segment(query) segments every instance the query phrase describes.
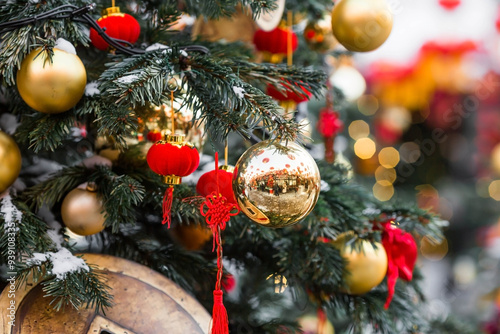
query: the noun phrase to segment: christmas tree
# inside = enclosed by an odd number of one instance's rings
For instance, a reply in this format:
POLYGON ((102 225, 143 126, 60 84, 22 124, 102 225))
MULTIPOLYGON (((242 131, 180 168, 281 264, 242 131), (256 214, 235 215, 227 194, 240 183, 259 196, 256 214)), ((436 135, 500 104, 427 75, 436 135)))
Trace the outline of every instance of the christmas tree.
MULTIPOLYGON (((20 293, 28 285, 39 284, 55 312, 89 309, 104 317, 114 308, 115 291, 108 288, 108 274, 79 253, 109 254, 143 264, 176 283, 214 314, 213 333, 224 333, 223 305, 217 296, 224 290, 229 333, 294 333, 307 326, 307 314, 315 314, 315 331, 326 334, 328 321, 334 322, 337 331, 389 333, 455 333, 455 324, 425 318, 421 308, 425 301, 418 284, 421 278, 416 262, 416 237, 427 236, 439 241, 446 222, 410 203, 379 202, 352 180, 351 170, 333 158, 333 139, 340 126, 332 105, 341 109, 343 94, 327 86, 322 54, 313 51, 292 63, 294 17, 305 16, 314 23, 333 9, 330 0, 284 1, 150 1, 124 2, 120 8, 105 2, 50 0, 22 2, 2 1, 0 7, 2 106, 1 154, 0 261, 6 268, 2 275, 6 290, 20 293), (282 30, 255 43, 265 61, 260 63, 249 44, 241 41, 246 31, 238 31, 236 41, 223 37, 245 20, 241 19, 209 38, 208 22, 222 22, 235 14, 252 21, 281 8, 287 20, 276 29, 280 19, 261 22, 264 32, 282 30), (327 107, 317 126, 326 146, 325 159, 313 160, 302 145, 311 146, 295 113, 296 103, 326 96, 327 107), (198 31, 195 41, 185 26, 186 16, 197 17, 198 31), (225 169, 217 169, 217 151, 224 159, 225 169)), ((357 45, 358 35, 349 32, 337 38, 351 51, 364 51, 379 46, 387 36, 378 35, 374 45, 357 45)), ((8 320, 4 328, 23 325, 19 314, 8 320)), ((305 37, 311 43, 317 30, 306 30, 305 37)), ((127 301, 132 309, 137 301, 136 295, 127 301)), ((165 322, 176 323, 166 313, 165 322)))

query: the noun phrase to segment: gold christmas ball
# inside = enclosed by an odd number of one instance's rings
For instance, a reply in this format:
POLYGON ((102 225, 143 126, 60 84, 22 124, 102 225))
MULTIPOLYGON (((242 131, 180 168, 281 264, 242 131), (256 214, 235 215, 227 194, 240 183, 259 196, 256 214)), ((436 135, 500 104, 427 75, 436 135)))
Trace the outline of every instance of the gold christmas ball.
POLYGON ((9 135, 2 131, 0 131, 0 193, 2 193, 15 182, 20 172, 21 168, 21 154, 19 149, 16 143, 9 135))
POLYGON ((276 228, 288 226, 297 223, 308 215, 316 204, 320 190, 320 176, 318 168, 314 160, 304 148, 292 142, 284 142, 265 140, 251 147, 242 155, 236 164, 233 176, 233 190, 242 212, 255 222, 263 226, 276 228))
POLYGON ((103 210, 102 202, 98 197, 96 192, 87 189, 76 188, 69 192, 64 199, 62 204, 61 211, 62 219, 67 228, 73 232, 80 235, 90 235, 98 233, 104 229, 105 213, 103 210))
POLYGON ((37 48, 27 55, 23 61, 17 75, 17 87, 20 95, 25 102, 32 108, 42 113, 53 114, 61 113, 75 106, 84 94, 87 79, 84 65, 78 56, 56 48, 53 49, 54 52, 51 63, 46 52, 41 52, 41 48, 37 48))
POLYGON ((314 51, 322 53, 333 50, 338 43, 334 37, 332 33, 332 28, 331 19, 330 15, 326 15, 325 17, 315 22, 309 22, 306 26, 304 30, 304 38, 309 48, 314 51))
POLYGON ((185 249, 194 251, 202 249, 207 242, 212 239, 212 233, 211 229, 206 226, 196 224, 192 224, 188 225, 183 224, 172 227, 169 231, 174 240, 184 247, 185 249))
POLYGON ((298 321, 304 334, 334 334, 335 332, 334 328, 331 322, 326 318, 324 323, 321 323, 317 315, 308 314, 299 318, 298 321))
POLYGON ((386 275, 388 264, 388 259, 383 245, 376 241, 373 246, 371 242, 359 239, 354 246, 352 244, 346 245, 345 241, 345 237, 341 237, 331 243, 334 247, 338 248, 341 254, 347 261, 346 269, 348 273, 344 278, 347 287, 346 292, 353 295, 360 295, 368 292, 383 281, 386 275))
POLYGON ((393 16, 390 8, 386 0, 340 0, 333 8, 331 16, 332 28, 333 34, 340 43, 347 49, 351 51, 364 52, 375 50, 385 42, 391 32, 393 24, 393 16))

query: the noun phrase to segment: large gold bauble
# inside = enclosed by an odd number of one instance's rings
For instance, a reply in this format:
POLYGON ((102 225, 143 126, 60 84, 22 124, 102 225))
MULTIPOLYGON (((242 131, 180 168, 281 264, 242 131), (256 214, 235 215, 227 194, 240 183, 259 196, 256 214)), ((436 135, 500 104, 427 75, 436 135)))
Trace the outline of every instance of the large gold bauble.
POLYGON ((101 232, 104 228, 105 215, 101 200, 97 197, 97 193, 86 189, 76 188, 69 192, 64 199, 62 204, 61 211, 62 219, 67 228, 78 235, 91 235, 101 232))
POLYGON ((0 193, 2 193, 15 182, 20 172, 21 168, 21 164, 22 160, 20 151, 16 143, 9 135, 2 131, 0 131, 0 193))
POLYGON ((46 52, 41 52, 41 48, 37 48, 27 55, 23 61, 17 75, 17 86, 19 93, 24 101, 32 108, 42 113, 53 114, 61 113, 75 106, 84 94, 87 79, 84 65, 78 56, 56 48, 53 49, 52 64, 46 52))
POLYGON ((44 285, 39 281, 34 283, 32 276, 28 277, 28 283, 16 288, 15 295, 10 291, 10 283, 0 296, 0 334, 17 334, 21 333, 32 334, 99 334, 109 333, 118 334, 175 334, 208 333, 211 317, 199 302, 176 284, 161 274, 143 265, 117 257, 99 254, 84 254, 83 259, 90 265, 95 265, 97 272, 102 273, 113 297, 113 306, 107 309, 105 313, 97 312, 91 307, 82 307, 78 310, 68 305, 62 311, 55 311, 51 302, 53 298, 45 297, 44 285), (15 317, 15 326, 8 325, 15 317), (11 305, 16 306, 8 310, 11 305))
POLYGON ((383 44, 390 34, 393 24, 393 16, 390 8, 386 0, 341 0, 334 5, 331 16, 333 36, 347 49, 351 51, 361 52, 365 52, 374 50, 383 44))
POLYGON ((292 142, 284 143, 284 142, 265 140, 251 147, 242 155, 236 164, 233 176, 233 190, 241 210, 245 214, 253 221, 263 226, 276 228, 288 226, 298 222, 307 216, 315 206, 320 192, 320 176, 318 168, 314 160, 304 148, 292 142))
POLYGON ((357 240, 355 245, 350 244, 346 245, 344 236, 332 242, 333 246, 339 249, 341 256, 345 258, 348 262, 346 266, 347 273, 344 278, 347 288, 346 292, 353 295, 360 295, 368 292, 383 281, 386 275, 388 264, 388 260, 386 252, 382 244, 378 242, 372 243, 361 239, 357 240))

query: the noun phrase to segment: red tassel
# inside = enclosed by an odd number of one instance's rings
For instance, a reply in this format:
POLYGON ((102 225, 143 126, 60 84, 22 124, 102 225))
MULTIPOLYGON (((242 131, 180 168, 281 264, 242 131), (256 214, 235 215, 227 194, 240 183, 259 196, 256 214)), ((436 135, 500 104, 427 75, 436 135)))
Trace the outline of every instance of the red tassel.
POLYGON ((214 301, 212 317, 213 317, 212 327, 211 334, 229 334, 228 325, 228 319, 227 312, 223 303, 223 294, 222 290, 214 290, 213 294, 214 296, 214 301))
POLYGON ((165 193, 163 200, 163 206, 162 204, 163 210, 163 219, 162 224, 168 223, 168 228, 170 228, 171 220, 171 210, 173 199, 173 193, 174 189, 172 185, 169 185, 165 193))

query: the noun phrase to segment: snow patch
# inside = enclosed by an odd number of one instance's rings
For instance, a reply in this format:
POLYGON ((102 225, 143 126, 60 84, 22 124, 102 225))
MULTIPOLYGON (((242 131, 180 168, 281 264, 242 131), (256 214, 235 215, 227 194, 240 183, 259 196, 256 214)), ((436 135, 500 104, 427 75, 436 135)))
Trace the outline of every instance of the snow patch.
POLYGON ((328 192, 330 190, 330 186, 326 181, 322 180, 321 179, 320 187, 320 191, 323 192, 328 192))
POLYGON ((12 228, 13 224, 21 222, 23 216, 21 211, 17 209, 17 207, 12 203, 12 199, 10 195, 7 195, 1 200, 0 213, 3 216, 7 226, 12 228))
POLYGON ((132 75, 129 75, 122 77, 116 80, 119 82, 122 83, 132 83, 138 79, 138 76, 134 74, 130 74, 132 75))
POLYGON ((191 16, 183 14, 180 18, 179 21, 181 23, 183 23, 189 26, 193 25, 195 21, 195 18, 191 16))
POLYGON ((93 81, 93 82, 88 83, 85 88, 85 96, 91 96, 98 95, 100 94, 100 90, 98 88, 98 83, 97 81, 93 81))
POLYGON ((180 54, 184 57, 188 57, 188 55, 186 51, 182 50, 180 50, 180 54))
POLYGON ((163 44, 159 43, 154 43, 145 49, 146 52, 151 51, 162 49, 170 49, 169 47, 163 44))
POLYGON ((27 265, 39 265, 49 260, 52 264, 52 270, 49 272, 57 277, 55 279, 62 280, 66 278, 67 274, 75 272, 88 271, 90 270, 88 266, 83 259, 77 257, 72 254, 69 250, 65 248, 61 248, 58 252, 36 253, 33 254, 33 257, 27 260, 27 265))
POLYGON ((64 240, 63 236, 59 234, 56 230, 52 229, 51 229, 47 231, 47 233, 49 237, 54 243, 57 249, 61 249, 62 248, 62 244, 64 241, 64 240))
POLYGON ((246 92, 242 87, 233 86, 233 91, 237 96, 238 98, 243 99, 246 92))
POLYGON ((62 38, 58 38, 56 41, 54 48, 64 51, 68 53, 76 55, 76 50, 74 46, 68 41, 62 38))

